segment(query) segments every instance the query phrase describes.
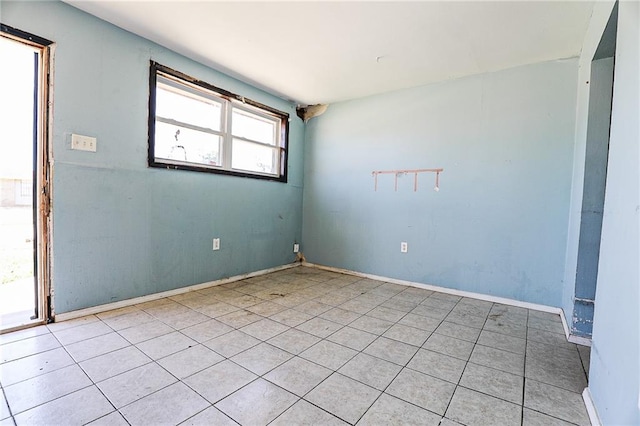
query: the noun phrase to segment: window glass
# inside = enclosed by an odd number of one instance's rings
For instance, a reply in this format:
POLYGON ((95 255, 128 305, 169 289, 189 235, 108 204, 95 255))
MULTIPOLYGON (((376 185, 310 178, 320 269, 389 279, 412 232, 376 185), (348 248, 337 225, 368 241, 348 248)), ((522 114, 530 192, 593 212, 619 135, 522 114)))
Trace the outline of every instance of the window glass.
POLYGON ((276 149, 262 145, 237 139, 234 139, 233 143, 232 162, 233 169, 239 169, 272 174, 277 173, 275 158, 276 149))

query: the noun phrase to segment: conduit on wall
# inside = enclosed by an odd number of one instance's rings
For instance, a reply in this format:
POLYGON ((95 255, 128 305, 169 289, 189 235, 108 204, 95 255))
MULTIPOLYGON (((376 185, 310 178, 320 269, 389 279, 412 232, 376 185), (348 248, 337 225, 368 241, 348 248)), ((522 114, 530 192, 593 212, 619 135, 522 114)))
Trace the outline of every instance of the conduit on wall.
POLYGON ((394 174, 394 191, 397 191, 398 183, 398 176, 401 175, 414 174, 414 192, 416 192, 418 188, 418 174, 423 173, 431 172, 436 174, 434 191, 439 191, 439 174, 445 169, 441 168, 433 168, 431 169, 416 169, 394 170, 389 170, 373 171, 372 175, 374 178, 374 191, 377 191, 378 185, 378 175, 383 174, 394 174))

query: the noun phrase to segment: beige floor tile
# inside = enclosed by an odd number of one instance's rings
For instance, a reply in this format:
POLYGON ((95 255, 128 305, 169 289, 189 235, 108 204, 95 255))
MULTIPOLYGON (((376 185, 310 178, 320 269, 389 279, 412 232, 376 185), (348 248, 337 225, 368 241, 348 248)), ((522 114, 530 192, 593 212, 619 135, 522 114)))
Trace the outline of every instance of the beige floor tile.
POLYGON ((313 318, 312 316, 292 309, 286 309, 275 314, 270 316, 271 319, 281 323, 290 327, 295 327, 313 318))
POLYGON ((474 348, 469 361, 473 363, 508 372, 513 374, 522 376, 524 372, 524 355, 517 354, 501 350, 478 345, 477 344, 474 348))
POLYGON ((299 354, 321 340, 320 338, 293 328, 292 328, 268 340, 268 343, 295 355, 299 354))
POLYGON ((394 324, 391 328, 384 333, 382 336, 415 346, 421 346, 431 334, 431 332, 417 328, 408 326, 401 324, 394 324))
POLYGON ((385 392, 386 393, 411 403, 438 414, 444 415, 455 388, 454 384, 447 382, 425 374, 405 368, 399 374, 390 385, 385 392))
POLYGON ((404 366, 418 350, 418 347, 410 345, 383 337, 379 337, 364 350, 364 353, 386 360, 399 365, 404 366))
POLYGON ((223 398, 239 389, 257 378, 257 376, 249 371, 230 361, 226 360, 193 375, 182 381, 211 403, 215 403, 223 398), (217 384, 214 386, 210 385, 213 383, 217 384))
POLYGON ((521 406, 468 389, 462 387, 458 387, 455 392, 446 413, 446 417, 459 422, 465 425, 476 426, 493 426, 497 425, 506 426, 512 425, 517 426, 521 424, 522 412, 521 406))
POLYGON ((293 355, 285 351, 267 343, 261 343, 253 347, 232 357, 231 360, 252 372, 260 376, 263 375, 291 358, 293 355))
POLYGON ((462 340, 469 341, 475 344, 480 334, 480 329, 475 328, 453 323, 447 321, 443 321, 434 332, 435 333, 462 340))
POLYGON ((96 321, 68 329, 52 332, 61 344, 67 346, 71 344, 113 332, 113 331, 108 325, 101 321, 96 321))
POLYGON ((343 365, 357 354, 357 352, 347 347, 330 342, 326 340, 323 340, 303 352, 299 356, 333 370, 337 370, 343 365))
POLYGON ((157 361, 162 367, 179 379, 183 379, 207 368, 215 364, 224 360, 222 356, 202 345, 196 345, 170 355, 157 361))
POLYGON ((225 357, 229 358, 260 343, 261 341, 238 330, 236 330, 204 342, 204 345, 215 351, 225 357))
POLYGON ((280 323, 267 318, 264 318, 251 324, 241 328, 240 331, 256 338, 264 341, 269 339, 289 329, 289 327, 280 323))
POLYGON ((197 345, 197 342, 178 332, 174 332, 139 343, 135 346, 152 359, 156 360, 177 352, 181 351, 189 347, 197 345))
POLYGON ((406 366, 412 369, 452 383, 457 384, 465 368, 466 362, 459 359, 424 349, 420 349, 406 366))
POLYGON ((217 408, 241 424, 246 425, 266 425, 294 404, 299 399, 295 395, 262 379, 258 379, 215 404, 217 408))
POLYGON ((342 325, 334 322, 323 319, 319 317, 316 317, 306 322, 301 324, 296 327, 297 329, 311 334, 321 338, 325 338, 331 334, 342 328, 342 325))
POLYGON ((524 354, 526 346, 526 339, 515 337, 486 330, 482 330, 478 339, 478 344, 519 354, 524 354))
POLYGON ((360 351, 364 349, 377 338, 377 336, 367 332, 346 326, 327 337, 327 340, 337 343, 355 350, 360 351))
POLYGON ((196 341, 201 343, 227 333, 233 330, 233 328, 225 324, 214 319, 210 319, 210 320, 185 328, 181 330, 181 333, 196 341))
POLYGON ((120 408, 169 385, 177 381, 175 378, 165 370, 155 363, 149 363, 103 381, 97 384, 100 389, 116 408, 120 408))
POLYGON ((301 397, 305 395, 326 378, 332 374, 332 370, 326 368, 302 358, 295 357, 276 368, 263 377, 273 383, 301 397))
POLYGON ((122 414, 131 425, 142 425, 140 426, 167 424, 174 425, 178 424, 199 412, 208 407, 209 403, 203 398, 183 383, 178 382, 140 399, 124 407, 120 410, 122 414))
POLYGON ((152 360, 135 347, 129 346, 100 356, 89 359, 80 363, 79 364, 92 381, 96 383, 148 363, 152 360))
POLYGON ((381 391, 387 387, 400 371, 402 367, 398 365, 363 353, 359 353, 342 367, 337 372, 381 391))
POLYGON ((113 411, 113 407, 100 391, 94 385, 80 390, 31 409, 15 416, 15 420, 18 426, 25 425, 79 425, 88 423, 113 411), (82 406, 82 410, 77 408, 82 406))
POLYGON ((0 382, 5 387, 18 382, 44 374, 70 365, 74 363, 74 361, 63 348, 57 348, 48 351, 22 358, 0 365, 0 382))
POLYGON ((8 343, 0 346, 0 364, 36 354, 60 347, 60 344, 56 338, 51 334, 42 334, 36 336, 8 343))
POLYGON ((520 376, 471 363, 468 363, 463 374, 459 384, 467 388, 474 390, 520 405, 522 404, 524 379, 520 376))
POLYGON ((163 323, 157 320, 156 320, 121 330, 118 333, 128 341, 133 344, 137 344, 150 339, 174 332, 175 330, 163 323))
POLYGON ((346 422, 353 424, 363 415, 380 395, 380 391, 337 373, 335 373, 328 378, 305 396, 305 400, 335 415, 346 422))
POLYGON ((89 423, 88 422, 88 426, 129 426, 129 424, 124 418, 117 410, 111 413, 101 417, 89 423))
POLYGON ((440 423, 441 416, 425 410, 394 397, 383 393, 373 405, 364 415, 358 423, 359 426, 405 425, 438 426, 440 423))
POLYGON ((92 383, 80 367, 74 364, 43 375, 42 375, 5 387, 4 391, 14 417, 17 414, 49 401, 74 392, 80 389, 90 386, 92 383))
POLYGON ((193 416, 181 424, 181 426, 202 426, 206 425, 225 426, 237 426, 237 423, 230 418, 215 407, 212 406, 208 408, 193 416))
POLYGON ((289 426, 293 425, 300 426, 316 426, 320 425, 325 426, 347 426, 347 423, 319 408, 303 400, 300 400, 292 406, 272 422, 269 426, 289 426))
POLYGON ((570 422, 582 425, 590 423, 584 403, 581 394, 572 392, 549 385, 538 382, 530 379, 526 379, 525 386, 525 391, 524 406, 533 410, 570 422))

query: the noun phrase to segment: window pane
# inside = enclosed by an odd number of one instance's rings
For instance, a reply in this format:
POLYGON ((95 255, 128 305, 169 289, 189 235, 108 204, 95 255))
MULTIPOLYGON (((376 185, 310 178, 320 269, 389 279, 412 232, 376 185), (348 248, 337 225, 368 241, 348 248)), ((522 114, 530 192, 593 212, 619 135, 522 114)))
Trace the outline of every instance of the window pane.
POLYGON ((273 145, 276 145, 276 124, 275 122, 254 114, 235 108, 234 107, 232 115, 232 132, 234 136, 241 137, 273 145))
POLYGON ((272 148, 241 140, 234 139, 232 153, 232 168, 256 172, 260 172, 272 174, 278 174, 277 165, 277 148, 272 148))
POLYGON ((186 128, 157 121, 155 129, 155 157, 164 159, 208 165, 220 165, 220 147, 221 137, 213 134, 193 130, 186 128))
POLYGON ((221 104, 209 99, 191 94, 183 94, 177 93, 166 86, 158 84, 156 92, 156 116, 167 118, 209 129, 220 131, 221 115, 221 104))

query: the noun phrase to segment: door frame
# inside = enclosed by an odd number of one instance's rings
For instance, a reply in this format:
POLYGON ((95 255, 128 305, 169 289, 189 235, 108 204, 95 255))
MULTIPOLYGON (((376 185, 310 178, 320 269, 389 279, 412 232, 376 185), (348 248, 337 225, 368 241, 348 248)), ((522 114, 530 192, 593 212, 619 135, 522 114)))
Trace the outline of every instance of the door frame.
POLYGON ((34 150, 33 211, 35 216, 34 225, 34 248, 35 284, 34 316, 23 324, 0 330, 1 334, 50 322, 52 321, 51 284, 51 237, 52 223, 51 206, 52 172, 52 139, 53 110, 52 106, 53 80, 53 53, 55 45, 52 41, 18 29, 0 23, 0 36, 28 45, 39 51, 39 63, 37 80, 36 107, 34 130, 35 145, 34 150))

